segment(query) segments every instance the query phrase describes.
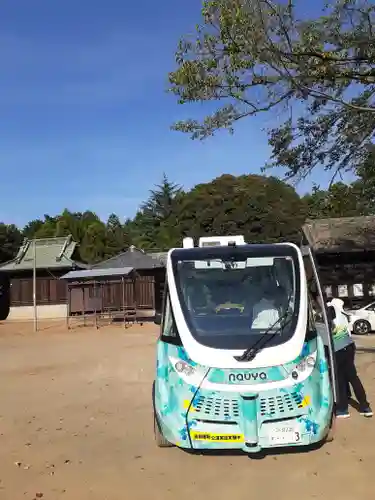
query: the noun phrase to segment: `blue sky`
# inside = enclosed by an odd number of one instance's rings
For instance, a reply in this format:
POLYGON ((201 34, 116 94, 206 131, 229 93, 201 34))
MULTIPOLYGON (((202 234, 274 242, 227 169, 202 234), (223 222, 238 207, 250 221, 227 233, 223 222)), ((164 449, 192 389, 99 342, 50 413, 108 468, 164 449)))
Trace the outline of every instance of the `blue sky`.
MULTIPOLYGON (((262 129, 271 125, 270 116, 241 123, 233 137, 225 132, 204 142, 192 141, 188 136, 169 130, 171 122, 193 116, 196 110, 187 105, 178 106, 174 97, 166 93, 168 72, 174 68, 174 52, 180 35, 191 32, 200 20, 200 0, 139 0, 135 2, 120 0, 3 0, 0 19, 0 103, 1 109, 0 132, 0 155, 2 187, 0 201, 0 221, 22 225, 31 219, 58 213, 66 207, 72 210, 92 209, 105 219, 113 211, 121 217, 133 216, 137 208, 165 172, 174 181, 188 188, 199 182, 205 182, 223 173, 257 173, 269 157, 266 134, 262 129)), ((303 192, 311 185, 311 178, 297 189, 303 192)), ((325 175, 319 181, 324 185, 329 178, 325 175)))

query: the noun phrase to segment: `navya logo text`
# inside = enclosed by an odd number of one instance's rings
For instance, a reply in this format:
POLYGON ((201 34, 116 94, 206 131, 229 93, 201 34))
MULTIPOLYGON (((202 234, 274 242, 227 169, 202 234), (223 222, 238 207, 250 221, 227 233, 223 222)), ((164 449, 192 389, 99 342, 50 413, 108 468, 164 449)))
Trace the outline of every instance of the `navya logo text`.
POLYGON ((229 374, 229 382, 235 382, 254 381, 260 380, 264 381, 267 380, 267 374, 264 372, 254 372, 252 373, 240 373, 236 374, 232 373, 229 374))

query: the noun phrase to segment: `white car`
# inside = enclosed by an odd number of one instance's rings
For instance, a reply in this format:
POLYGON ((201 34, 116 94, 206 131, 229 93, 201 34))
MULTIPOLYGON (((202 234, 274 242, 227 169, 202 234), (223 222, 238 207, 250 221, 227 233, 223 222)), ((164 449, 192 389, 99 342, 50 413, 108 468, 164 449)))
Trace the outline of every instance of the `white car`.
POLYGON ((371 302, 371 303, 361 308, 357 309, 347 309, 344 311, 349 317, 349 325, 352 333, 359 335, 366 335, 371 332, 375 331, 375 302, 371 302))

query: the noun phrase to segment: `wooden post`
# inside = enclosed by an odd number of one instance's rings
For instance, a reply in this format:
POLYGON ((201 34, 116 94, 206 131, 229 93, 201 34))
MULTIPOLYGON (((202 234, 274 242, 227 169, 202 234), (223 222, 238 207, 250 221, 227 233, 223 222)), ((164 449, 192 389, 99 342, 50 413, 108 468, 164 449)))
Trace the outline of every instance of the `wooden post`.
POLYGON ((69 319, 70 313, 71 295, 71 288, 69 282, 67 282, 67 301, 68 299, 67 308, 66 325, 66 326, 69 331, 69 319))
POLYGON ((137 308, 138 301, 137 298, 137 281, 139 284, 139 275, 135 270, 134 273, 132 277, 133 287, 133 305, 135 313, 134 323, 136 324, 138 323, 137 308))
POLYGON ((96 329, 98 329, 97 312, 97 296, 96 281, 94 281, 94 291, 95 309, 95 325, 96 329))
POLYGON ((83 325, 86 326, 86 317, 85 300, 85 291, 83 283, 81 290, 82 288, 83 308, 83 325))
POLYGON ((126 319, 125 302, 125 291, 124 276, 122 276, 122 281, 121 279, 122 287, 122 300, 123 318, 123 327, 125 330, 126 326, 126 319))
POLYGON ((33 243, 33 300, 34 320, 34 332, 37 332, 37 311, 36 290, 36 241, 34 238, 33 243))

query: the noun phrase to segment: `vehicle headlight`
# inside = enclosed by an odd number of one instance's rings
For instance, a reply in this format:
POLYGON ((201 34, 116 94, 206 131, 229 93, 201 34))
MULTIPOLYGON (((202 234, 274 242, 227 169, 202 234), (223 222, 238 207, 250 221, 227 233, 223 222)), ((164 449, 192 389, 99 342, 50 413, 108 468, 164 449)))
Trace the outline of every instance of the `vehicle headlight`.
POLYGON ((195 369, 190 365, 187 363, 183 361, 179 360, 174 365, 175 370, 179 373, 182 373, 188 376, 190 376, 194 374, 195 373, 195 369))
POLYGON ((307 356, 303 359, 295 366, 291 372, 291 377, 295 380, 297 380, 304 372, 308 371, 312 371, 315 365, 316 361, 317 354, 316 352, 307 356))
POLYGON ((315 366, 316 358, 317 357, 311 356, 309 355, 298 363, 295 368, 297 370, 300 372, 302 372, 306 370, 308 368, 312 368, 315 366))
POLYGON ((203 366, 192 362, 190 363, 187 361, 177 357, 170 356, 169 359, 170 364, 178 375, 187 383, 194 386, 198 386, 204 378, 209 370, 209 368, 203 366))

